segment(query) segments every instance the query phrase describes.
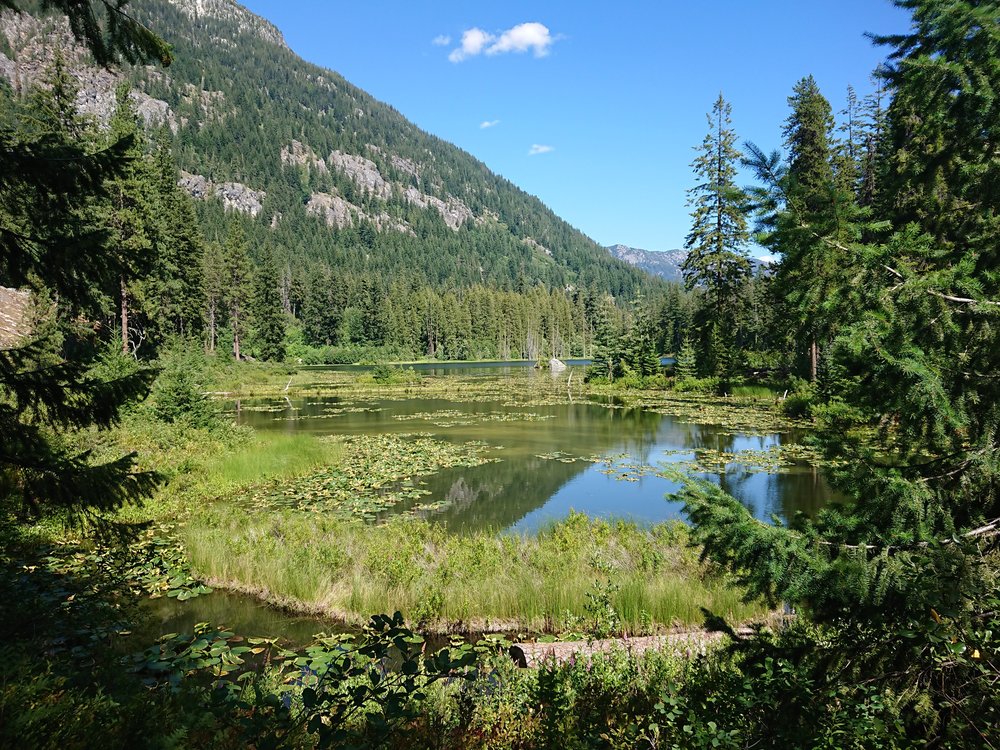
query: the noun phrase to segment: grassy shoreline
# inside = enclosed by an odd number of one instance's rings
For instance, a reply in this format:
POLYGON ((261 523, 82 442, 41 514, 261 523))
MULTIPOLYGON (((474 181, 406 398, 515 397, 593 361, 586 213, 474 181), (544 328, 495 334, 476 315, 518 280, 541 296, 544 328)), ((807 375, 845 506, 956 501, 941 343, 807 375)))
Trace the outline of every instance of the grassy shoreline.
MULTIPOLYGON (((739 623, 768 614, 762 604, 743 604, 740 592, 697 559, 682 524, 664 524, 647 529, 631 523, 594 521, 581 515, 564 520, 529 538, 488 532, 452 537, 432 524, 408 517, 373 526, 338 513, 330 498, 361 515, 375 511, 387 490, 401 477, 433 471, 468 456, 432 447, 411 453, 393 444, 371 446, 358 462, 351 445, 306 434, 285 434, 223 426, 215 430, 163 424, 136 414, 114 433, 110 450, 136 450, 147 457, 148 467, 165 472, 171 480, 149 504, 123 514, 123 520, 150 520, 173 527, 172 534, 183 543, 194 574, 212 586, 241 592, 290 610, 362 624, 372 612, 401 610, 426 632, 653 633, 702 624, 702 606, 739 623), (262 502, 261 497, 297 497, 304 493, 303 503, 262 502), (350 471, 353 460, 365 470, 350 471)), ((772 428, 787 425, 774 407, 757 401, 658 391, 624 391, 573 381, 574 394, 548 378, 538 379, 515 394, 505 384, 427 377, 411 382, 373 383, 366 374, 295 371, 271 365, 212 368, 210 390, 238 397, 293 397, 327 392, 352 398, 406 398, 431 394, 458 400, 492 399, 500 394, 527 403, 603 395, 647 408, 772 428)))
POLYGON ((764 606, 743 604, 740 593, 715 571, 697 561, 697 551, 688 546, 685 526, 673 522, 644 529, 630 522, 606 522, 575 514, 529 537, 489 533, 454 536, 427 522, 403 517, 378 526, 298 512, 273 513, 259 520, 246 518, 229 507, 220 507, 191 521, 182 533, 194 570, 214 586, 240 591, 290 610, 318 614, 359 625, 373 612, 401 610, 425 632, 513 632, 558 633, 603 631, 604 635, 646 634, 702 624, 701 606, 740 622, 766 615, 764 606))

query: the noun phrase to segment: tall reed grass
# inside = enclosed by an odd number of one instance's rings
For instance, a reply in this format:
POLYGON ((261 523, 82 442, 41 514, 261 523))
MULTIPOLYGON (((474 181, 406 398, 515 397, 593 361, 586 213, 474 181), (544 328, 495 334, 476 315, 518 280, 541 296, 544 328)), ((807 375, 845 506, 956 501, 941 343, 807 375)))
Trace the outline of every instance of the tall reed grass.
POLYGON ((686 527, 675 522, 646 529, 629 522, 604 522, 577 513, 529 537, 484 532, 451 536, 435 525, 408 517, 377 526, 297 512, 272 513, 251 518, 237 506, 219 506, 193 519, 183 533, 194 569, 213 583, 252 592, 277 603, 352 620, 364 620, 373 612, 399 610, 429 630, 461 629, 554 632, 586 626, 595 599, 603 594, 610 602, 625 633, 649 632, 671 626, 701 625, 703 607, 740 622, 765 613, 761 605, 742 603, 740 592, 716 572, 698 561, 696 551, 687 546, 686 527))

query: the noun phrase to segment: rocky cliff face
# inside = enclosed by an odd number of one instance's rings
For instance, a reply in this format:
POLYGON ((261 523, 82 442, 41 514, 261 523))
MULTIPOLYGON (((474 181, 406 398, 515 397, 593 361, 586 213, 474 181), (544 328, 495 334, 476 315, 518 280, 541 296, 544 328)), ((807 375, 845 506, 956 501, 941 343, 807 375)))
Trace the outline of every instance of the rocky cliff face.
POLYGON ((660 251, 652 251, 634 248, 621 244, 616 244, 606 248, 612 256, 644 271, 670 281, 683 281, 681 266, 687 254, 682 250, 660 251))
MULTIPOLYGON (((412 205, 425 209, 430 208, 439 214, 450 229, 457 231, 466 221, 476 219, 472 210, 461 200, 450 196, 445 200, 422 192, 412 185, 406 186, 401 182, 386 179, 374 161, 363 156, 335 150, 324 160, 318 157, 313 148, 294 139, 289 145, 282 148, 278 154, 282 164, 301 167, 326 175, 332 170, 341 172, 362 192, 384 201, 399 198, 412 205)), ((412 230, 405 222, 389 220, 389 216, 371 216, 360 207, 339 196, 325 193, 314 193, 306 207, 311 213, 324 217, 328 225, 338 227, 353 226, 357 218, 372 220, 380 231, 402 231, 412 234, 412 230)), ((388 159, 392 167, 404 176, 419 178, 419 167, 410 160, 391 154, 388 159)), ((379 154, 384 151, 377 146, 368 143, 367 150, 379 154)))
POLYGON ((193 175, 182 171, 178 184, 196 199, 205 200, 212 198, 218 198, 223 204, 225 210, 237 211, 256 217, 262 209, 262 202, 266 197, 266 192, 261 190, 254 190, 240 183, 234 182, 224 182, 216 184, 202 175, 193 175))
MULTIPOLYGON (((173 5, 196 21, 207 17, 232 23, 240 34, 253 34, 268 42, 283 47, 287 46, 282 34, 273 24, 258 16, 232 0, 167 0, 173 5)), ((233 44, 236 40, 228 38, 218 38, 222 43, 233 44)))
POLYGON ((30 334, 31 326, 29 312, 31 305, 31 298, 28 292, 18 290, 0 286, 0 347, 13 347, 30 334))
MULTIPOLYGON (((75 43, 65 19, 59 18, 40 20, 30 15, 3 11, 0 15, 0 31, 13 53, 12 57, 0 52, 0 75, 8 81, 16 92, 22 92, 39 81, 53 62, 54 50, 61 50, 71 74, 76 78, 78 86, 77 107, 81 113, 92 116, 100 123, 106 123, 113 113, 115 105, 115 89, 124 78, 121 72, 91 65, 88 57, 81 47, 75 43)), ((167 102, 152 97, 141 91, 133 91, 132 96, 139 114, 150 127, 166 123, 175 133, 179 123, 167 102)), ((164 76, 159 70, 149 68, 149 75, 164 76)))

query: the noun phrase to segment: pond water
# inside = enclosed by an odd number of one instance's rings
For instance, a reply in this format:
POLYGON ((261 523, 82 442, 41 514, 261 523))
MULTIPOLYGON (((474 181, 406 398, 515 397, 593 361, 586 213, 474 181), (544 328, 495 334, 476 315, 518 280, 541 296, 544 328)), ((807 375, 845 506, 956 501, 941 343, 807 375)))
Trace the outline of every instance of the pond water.
MULTIPOLYGON (((446 469, 423 480, 423 487, 431 493, 410 504, 440 504, 440 509, 419 512, 455 532, 484 529, 530 532, 575 510, 594 517, 627 519, 646 524, 682 517, 681 503, 665 499, 681 485, 655 474, 665 464, 695 460, 697 451, 761 451, 801 441, 801 432, 746 434, 716 425, 695 424, 649 410, 593 401, 516 406, 503 399, 464 401, 417 393, 405 399, 310 397, 240 403, 237 420, 258 429, 331 435, 430 433, 437 439, 459 442, 480 441, 493 447, 487 454, 500 460, 478 466, 446 469)), ((720 484, 762 519, 791 517, 797 510, 812 514, 836 497, 818 469, 802 463, 772 474, 735 465, 704 476, 720 484)), ((516 393, 531 376, 523 371, 499 375, 506 389, 516 393)), ((403 503, 393 512, 406 512, 412 507, 403 503)))
MULTIPOLYGON (((347 399, 325 396, 241 402, 236 410, 238 421, 258 429, 331 435, 431 433, 435 438, 457 442, 481 441, 493 447, 489 453, 500 461, 477 466, 446 469, 423 480, 431 494, 418 502, 444 501, 442 509, 421 513, 458 533, 473 529, 493 529, 526 534, 575 510, 597 517, 630 519, 644 524, 682 517, 681 504, 665 498, 680 485, 654 473, 664 463, 693 460, 697 451, 765 451, 772 447, 799 443, 805 435, 798 431, 751 434, 709 424, 700 424, 640 408, 629 408, 613 399, 513 406, 502 394, 518 393, 544 382, 565 383, 568 373, 553 381, 549 373, 503 362, 424 370, 429 380, 456 384, 454 398, 414 394, 401 399, 363 397, 347 399), (496 398, 462 400, 460 384, 464 379, 494 378, 499 386, 496 398)), ((307 644, 317 632, 337 632, 342 626, 328 619, 284 613, 248 595, 219 591, 184 602, 168 599, 151 600, 146 606, 151 620, 142 635, 149 638, 168 632, 190 632, 196 622, 210 621, 246 634, 278 636, 294 644, 307 644)), ((703 476, 720 484, 760 518, 768 520, 773 514, 786 519, 798 510, 811 514, 838 498, 818 469, 802 463, 784 467, 780 473, 753 472, 737 466, 703 476)), ((570 368, 579 384, 583 368, 570 368)))

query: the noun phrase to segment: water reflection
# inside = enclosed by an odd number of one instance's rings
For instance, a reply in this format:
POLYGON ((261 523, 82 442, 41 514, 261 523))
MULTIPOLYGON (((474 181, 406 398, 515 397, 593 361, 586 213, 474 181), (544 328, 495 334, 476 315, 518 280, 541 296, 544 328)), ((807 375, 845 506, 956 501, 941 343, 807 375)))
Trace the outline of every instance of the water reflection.
MULTIPOLYGON (((423 504, 443 501, 443 509, 421 513, 457 532, 478 529, 531 531, 576 509, 595 517, 631 519, 645 524, 681 517, 681 505, 664 497, 680 488, 675 482, 647 473, 625 481, 607 473, 608 463, 592 461, 611 458, 617 465, 638 464, 655 467, 665 462, 693 460, 697 450, 709 449, 724 452, 765 451, 773 446, 801 441, 798 433, 755 435, 733 433, 719 426, 690 423, 647 410, 589 402, 525 407, 505 405, 500 401, 466 403, 436 397, 345 402, 335 397, 266 401, 271 411, 240 410, 238 419, 259 429, 338 435, 429 432, 440 439, 462 442, 477 440, 498 448, 493 454, 501 461, 474 467, 449 468, 423 480, 431 494, 413 502, 423 504), (526 421, 496 421, 491 415, 525 415, 526 421)), ((757 517, 768 521, 773 515, 786 519, 800 511, 810 514, 837 498, 819 470, 802 464, 772 475, 736 467, 707 476, 741 501, 757 517)), ((409 511, 412 505, 398 507, 395 512, 409 511)))

